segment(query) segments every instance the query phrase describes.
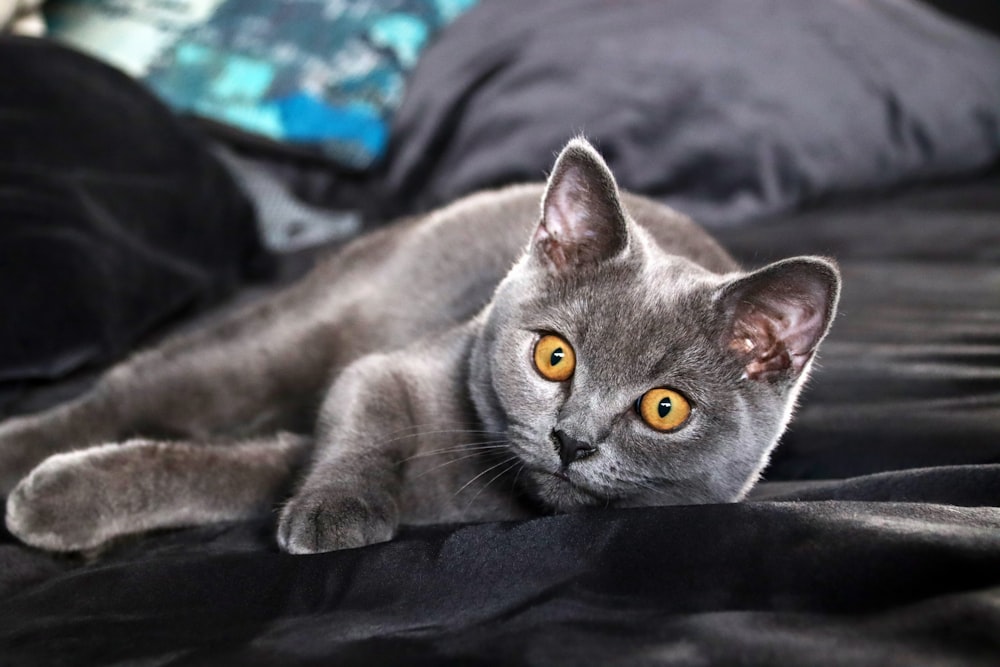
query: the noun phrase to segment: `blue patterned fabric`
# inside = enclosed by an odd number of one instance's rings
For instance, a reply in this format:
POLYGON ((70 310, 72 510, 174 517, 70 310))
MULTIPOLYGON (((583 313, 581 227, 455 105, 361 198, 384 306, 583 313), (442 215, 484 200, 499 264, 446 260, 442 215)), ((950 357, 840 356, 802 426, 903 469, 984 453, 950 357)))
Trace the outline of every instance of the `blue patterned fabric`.
POLYGON ((376 163, 386 150, 389 120, 401 101, 406 78, 428 41, 441 29, 474 4, 477 0, 63 0, 50 3, 47 13, 53 36, 114 64, 147 83, 170 106, 275 140, 313 146, 344 166, 363 170, 376 163))

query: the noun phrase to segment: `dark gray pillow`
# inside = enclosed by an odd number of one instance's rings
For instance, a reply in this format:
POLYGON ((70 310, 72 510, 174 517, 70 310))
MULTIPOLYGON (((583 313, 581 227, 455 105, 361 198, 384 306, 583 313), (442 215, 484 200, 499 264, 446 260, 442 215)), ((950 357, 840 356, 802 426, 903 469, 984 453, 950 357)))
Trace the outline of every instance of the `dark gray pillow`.
POLYGON ((730 224, 788 208, 833 193, 871 189, 974 171, 993 163, 1000 154, 1000 41, 909 0, 684 0, 578 1, 484 0, 441 36, 417 67, 397 119, 375 213, 386 216, 427 208, 480 187, 540 178, 560 146, 572 135, 583 132, 605 153, 624 187, 654 196, 710 224, 730 224))

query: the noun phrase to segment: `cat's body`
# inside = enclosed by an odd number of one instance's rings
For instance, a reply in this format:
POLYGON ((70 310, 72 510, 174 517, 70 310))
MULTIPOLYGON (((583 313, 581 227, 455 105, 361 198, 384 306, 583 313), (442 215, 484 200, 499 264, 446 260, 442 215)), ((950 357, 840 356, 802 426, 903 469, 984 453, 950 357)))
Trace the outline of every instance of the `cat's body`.
POLYGON ((547 186, 529 185, 475 195, 425 217, 406 221, 354 242, 291 290, 220 323, 137 356, 109 372, 92 392, 65 407, 0 424, 0 492, 34 469, 8 498, 7 525, 29 544, 56 550, 90 549, 122 533, 244 517, 271 505, 296 469, 309 459, 307 474, 282 512, 278 541, 289 552, 321 551, 387 540, 401 524, 512 518, 589 506, 736 501, 752 486, 784 427, 815 350, 833 317, 839 282, 832 264, 812 258, 785 261, 746 277, 720 247, 689 220, 647 199, 619 194, 603 162, 583 141, 574 141, 564 151, 547 186), (310 438, 283 434, 319 415, 310 438), (167 435, 170 441, 140 440, 94 448, 87 446, 167 435))

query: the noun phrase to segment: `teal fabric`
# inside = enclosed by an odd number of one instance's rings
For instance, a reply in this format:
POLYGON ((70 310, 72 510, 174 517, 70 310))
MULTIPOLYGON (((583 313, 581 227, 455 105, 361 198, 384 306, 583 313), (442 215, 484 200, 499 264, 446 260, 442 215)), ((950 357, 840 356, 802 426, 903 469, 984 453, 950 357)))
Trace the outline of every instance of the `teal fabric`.
POLYGON ((181 3, 171 0, 63 0, 50 3, 46 12, 53 36, 112 63, 145 82, 174 109, 199 115, 269 139, 314 147, 346 167, 362 170, 375 165, 386 151, 389 123, 402 98, 406 78, 431 38, 478 0, 193 0, 181 3))

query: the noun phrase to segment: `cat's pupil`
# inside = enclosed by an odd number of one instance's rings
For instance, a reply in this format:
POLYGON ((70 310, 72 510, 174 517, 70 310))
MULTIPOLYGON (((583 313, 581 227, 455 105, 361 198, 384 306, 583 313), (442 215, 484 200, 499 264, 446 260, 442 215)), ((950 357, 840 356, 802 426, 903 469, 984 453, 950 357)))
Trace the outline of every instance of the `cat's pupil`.
POLYGON ((672 408, 672 404, 670 398, 664 398, 659 402, 658 409, 658 414, 660 418, 664 418, 668 415, 672 408))
POLYGON ((552 353, 550 357, 550 366, 556 366, 564 359, 565 355, 564 349, 560 347, 555 349, 552 353))

